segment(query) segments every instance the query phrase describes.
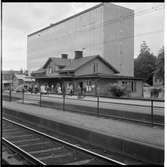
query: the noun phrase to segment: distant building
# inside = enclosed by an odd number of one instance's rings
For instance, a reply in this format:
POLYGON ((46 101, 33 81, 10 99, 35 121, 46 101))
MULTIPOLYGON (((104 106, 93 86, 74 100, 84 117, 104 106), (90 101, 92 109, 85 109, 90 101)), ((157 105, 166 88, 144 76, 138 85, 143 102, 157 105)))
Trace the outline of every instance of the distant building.
POLYGON ((15 74, 13 80, 13 86, 12 84, 13 88, 14 89, 21 85, 25 85, 30 86, 28 85, 34 84, 35 81, 32 77, 28 76, 24 75, 26 74, 15 74))
POLYGON ((67 93, 72 86, 74 94, 79 90, 77 89, 83 87, 85 90, 85 94, 90 95, 96 95, 97 91, 102 96, 110 96, 110 93, 108 89, 111 84, 117 83, 118 85, 126 87, 129 92, 130 92, 130 96, 141 97, 142 95, 142 91, 143 83, 141 79, 136 78, 128 76, 122 76, 118 75, 119 72, 109 63, 103 58, 98 55, 93 56, 89 56, 83 57, 81 52, 77 51, 76 50, 74 59, 68 59, 67 55, 62 55, 62 58, 57 58, 53 57, 49 58, 43 66, 39 70, 33 71, 32 75, 35 78, 39 85, 45 85, 49 86, 51 93, 58 93, 58 89, 60 86, 63 90, 63 84, 67 93))
POLYGON ((19 71, 14 71, 10 70, 12 71, 2 71, 2 88, 3 90, 7 90, 11 89, 13 90, 17 87, 22 84, 28 85, 34 83, 35 80, 30 76, 28 76, 24 74, 19 71))
POLYGON ((8 71, 2 71, 2 90, 9 89, 10 89, 11 84, 12 85, 14 77, 15 74, 19 73, 19 71, 15 71, 12 70, 8 71))
POLYGON ((75 50, 83 51, 84 58, 91 55, 99 55, 105 59, 109 63, 121 73, 118 75, 129 76, 134 76, 134 37, 134 11, 130 9, 112 4, 113 3, 102 3, 98 5, 65 19, 51 25, 33 33, 28 35, 27 44, 27 68, 29 72, 39 69, 45 62, 48 58, 58 56, 63 53, 69 55, 69 58, 73 58, 73 54, 75 50))

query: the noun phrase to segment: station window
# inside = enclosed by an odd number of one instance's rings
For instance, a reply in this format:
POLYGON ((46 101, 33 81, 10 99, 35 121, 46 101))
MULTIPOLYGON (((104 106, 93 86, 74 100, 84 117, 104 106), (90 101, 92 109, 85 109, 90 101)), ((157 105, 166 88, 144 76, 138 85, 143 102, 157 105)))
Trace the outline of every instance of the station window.
POLYGON ((122 81, 123 86, 125 84, 127 84, 127 81, 122 81))
POLYGON ((98 63, 94 63, 93 66, 93 73, 97 73, 98 71, 98 63))
POLYGON ((133 92, 137 91, 136 90, 136 81, 132 81, 131 84, 132 93, 133 92))
POLYGON ((98 63, 96 63, 96 72, 98 72, 98 63))

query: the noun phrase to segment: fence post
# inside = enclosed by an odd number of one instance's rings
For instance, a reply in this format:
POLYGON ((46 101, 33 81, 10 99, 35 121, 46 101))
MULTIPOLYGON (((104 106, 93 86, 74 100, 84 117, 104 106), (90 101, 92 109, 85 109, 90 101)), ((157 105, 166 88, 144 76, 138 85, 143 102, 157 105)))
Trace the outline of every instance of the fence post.
POLYGON ((42 92, 40 92, 40 106, 41 108, 42 100, 41 102, 42 98, 42 92))
POLYGON ((63 79, 62 85, 62 89, 63 101, 63 111, 65 111, 65 93, 66 95, 65 88, 64 81, 63 79))
POLYGON ((9 94, 9 101, 12 101, 11 96, 11 89, 10 87, 9 94))
POLYGON ((63 111, 65 111, 65 93, 63 93, 63 111))
POLYGON ((97 95, 97 115, 98 117, 100 113, 99 102, 99 95, 97 95))
POLYGON ((99 90, 98 85, 98 81, 97 79, 95 83, 96 85, 96 90, 97 104, 97 115, 98 117, 100 113, 99 102, 99 90))
POLYGON ((24 87, 22 90, 22 103, 24 103, 24 87))
POLYGON ((153 109, 153 100, 151 98, 151 118, 152 128, 154 124, 154 120, 153 109))

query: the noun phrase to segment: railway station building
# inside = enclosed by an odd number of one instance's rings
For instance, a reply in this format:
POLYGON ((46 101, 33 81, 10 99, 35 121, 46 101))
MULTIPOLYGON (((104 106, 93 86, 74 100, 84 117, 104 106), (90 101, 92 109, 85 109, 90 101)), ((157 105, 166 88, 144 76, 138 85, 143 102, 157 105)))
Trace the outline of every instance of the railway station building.
POLYGON ((44 84, 49 85, 53 92, 56 92, 58 87, 63 87, 62 83, 65 87, 66 91, 71 87, 73 87, 76 93, 78 87, 82 87, 86 88, 86 94, 96 95, 98 91, 99 95, 107 95, 108 91, 108 85, 111 84, 116 83, 120 85, 126 86, 130 93, 130 96, 142 97, 142 80, 133 77, 134 73, 134 11, 130 9, 115 5, 111 3, 102 3, 75 15, 58 22, 28 35, 27 48, 27 67, 28 71, 32 72, 33 77, 35 78, 39 85, 44 84))
POLYGON ((102 57, 98 55, 83 57, 82 52, 80 51, 75 51, 75 59, 69 59, 67 55, 63 54, 61 58, 57 58, 53 57, 49 58, 43 66, 38 70, 32 72, 33 77, 34 77, 39 85, 47 85, 50 89, 50 93, 59 93, 58 91, 59 87, 64 88, 67 94, 69 94, 72 87, 73 91, 73 94, 77 94, 79 88, 85 88, 85 95, 95 95, 106 96, 108 97, 112 95, 109 89, 112 84, 116 84, 125 87, 129 91, 129 95, 133 97, 142 97, 142 89, 143 83, 141 79, 128 76, 122 76, 118 75, 119 71, 116 69, 102 57))

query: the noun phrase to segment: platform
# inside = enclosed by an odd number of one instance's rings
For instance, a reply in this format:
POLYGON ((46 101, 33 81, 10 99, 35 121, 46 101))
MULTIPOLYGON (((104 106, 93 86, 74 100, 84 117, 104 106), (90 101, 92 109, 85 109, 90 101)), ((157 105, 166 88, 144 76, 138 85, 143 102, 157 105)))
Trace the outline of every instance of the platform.
POLYGON ((27 114, 32 116, 32 121, 34 121, 36 117, 36 122, 39 123, 45 124, 50 127, 57 129, 53 126, 60 126, 65 133, 65 131, 83 139, 88 140, 88 142, 93 142, 98 145, 102 145, 102 146, 117 150, 120 152, 122 151, 128 154, 132 154, 138 157, 143 158, 147 157, 150 161, 154 161, 158 163, 163 163, 164 155, 164 129, 161 127, 151 127, 122 121, 118 120, 107 119, 93 116, 74 113, 53 109, 40 107, 26 104, 22 104, 17 102, 9 102, 3 101, 3 108, 15 112, 19 113, 21 115, 24 113, 25 118, 27 114), (55 121, 56 125, 48 125, 53 123, 55 121), (62 124, 64 127, 62 128, 62 124))

